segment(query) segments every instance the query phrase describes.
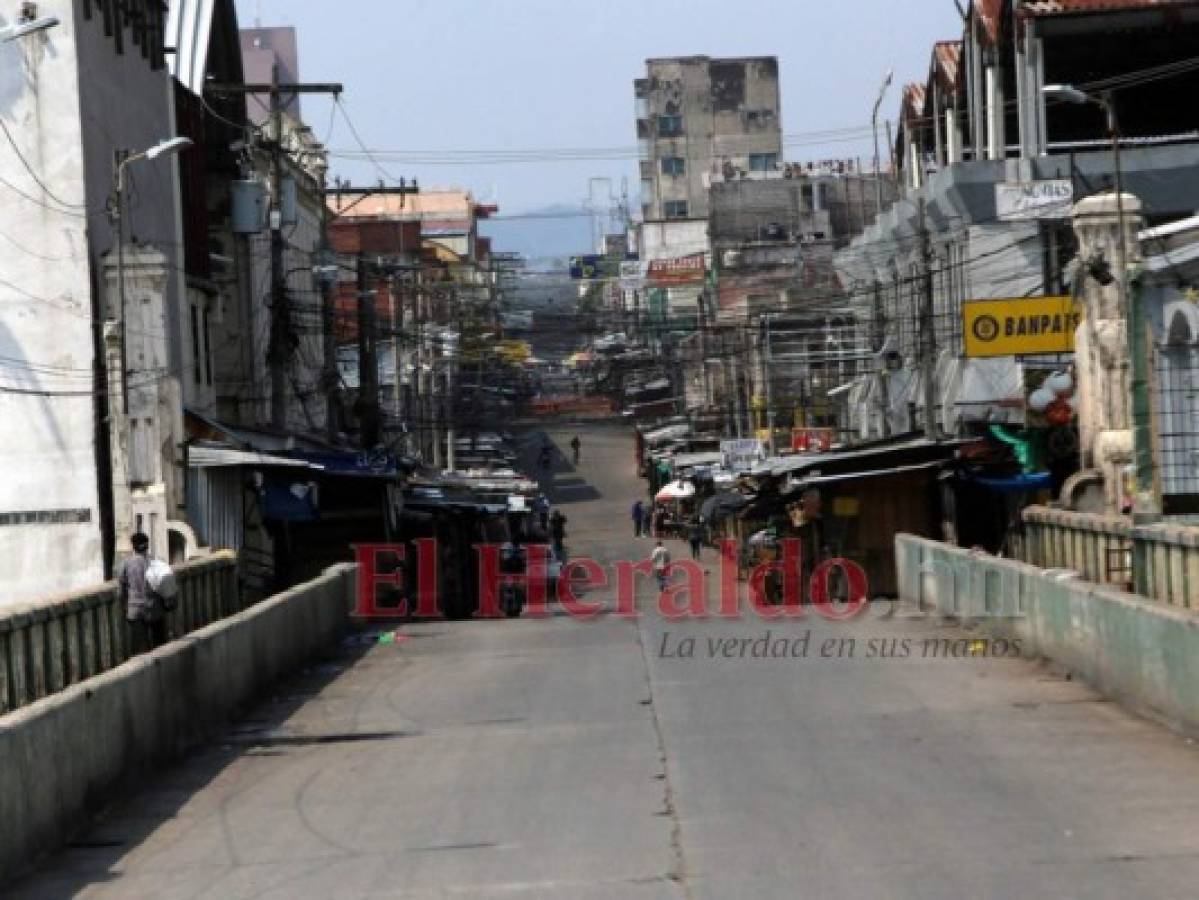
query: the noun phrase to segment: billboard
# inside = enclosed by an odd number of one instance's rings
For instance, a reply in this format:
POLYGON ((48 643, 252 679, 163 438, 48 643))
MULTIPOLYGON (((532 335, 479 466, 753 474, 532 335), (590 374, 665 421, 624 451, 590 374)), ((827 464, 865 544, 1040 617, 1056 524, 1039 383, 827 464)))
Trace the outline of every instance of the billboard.
POLYGON ((1074 352, 1076 330, 1082 322, 1082 307, 1069 295, 968 302, 963 305, 963 329, 966 357, 977 358, 1074 352))
POLYGON ((996 185, 997 217, 1003 221, 1033 221, 1045 219, 1064 219, 1071 215, 1074 199, 1073 183, 1069 178, 1021 183, 1005 183, 996 185))
POLYGON ((570 262, 570 275, 573 280, 593 280, 615 278, 620 277, 623 263, 636 261, 638 254, 632 253, 610 255, 593 254, 571 257, 570 262))
POLYGON ((759 464, 767 458, 765 441, 749 439, 739 440, 726 440, 721 442, 720 449, 723 459, 723 468, 734 473, 750 472, 759 464))
POLYGON ((647 280, 652 287, 666 287, 680 285, 703 284, 706 274, 706 254, 698 253, 683 257, 650 261, 647 280))

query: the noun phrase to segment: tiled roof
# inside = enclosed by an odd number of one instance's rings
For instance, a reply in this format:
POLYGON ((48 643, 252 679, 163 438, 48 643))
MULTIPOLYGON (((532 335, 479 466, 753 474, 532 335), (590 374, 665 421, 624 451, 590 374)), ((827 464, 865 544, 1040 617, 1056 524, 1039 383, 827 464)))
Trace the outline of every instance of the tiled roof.
POLYGON ((382 194, 365 197, 352 193, 330 195, 329 204, 334 211, 347 210, 350 217, 391 217, 405 219, 471 220, 475 217, 476 203, 466 191, 449 190, 445 191, 426 191, 413 195, 382 194))
POLYGON ((935 44, 933 55, 934 74, 940 80, 943 87, 952 90, 958 85, 962 72, 961 60, 962 60, 963 45, 961 41, 942 41, 935 44))
POLYGON ((1199 6, 1199 0, 1025 0, 1021 5, 1021 13, 1030 16, 1046 16, 1153 9, 1167 9, 1173 7, 1192 7, 1199 6))
POLYGON ((918 119, 923 116, 926 96, 926 86, 918 83, 911 83, 904 88, 903 99, 903 115, 918 119))
POLYGON ((993 43, 998 42, 1001 30, 1003 14, 1007 0, 975 0, 974 5, 976 14, 983 25, 988 39, 993 43))

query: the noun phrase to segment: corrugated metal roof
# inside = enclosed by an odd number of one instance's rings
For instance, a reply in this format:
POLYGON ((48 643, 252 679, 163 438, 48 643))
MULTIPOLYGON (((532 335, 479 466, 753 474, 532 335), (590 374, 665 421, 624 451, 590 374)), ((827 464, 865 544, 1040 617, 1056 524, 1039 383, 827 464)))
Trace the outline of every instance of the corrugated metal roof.
POLYGON ((1028 16, 1047 16, 1159 9, 1199 6, 1199 0, 1025 0, 1021 6, 1021 13, 1028 16))
POLYGON ((215 0, 170 0, 167 19, 165 45, 174 48, 175 52, 167 56, 169 70, 188 90, 197 95, 202 95, 204 84, 215 3, 215 0))
POLYGON ((323 467, 304 460, 239 450, 231 448, 197 444, 189 447, 187 459, 190 468, 221 468, 247 466, 280 467, 291 468, 322 469, 323 467))

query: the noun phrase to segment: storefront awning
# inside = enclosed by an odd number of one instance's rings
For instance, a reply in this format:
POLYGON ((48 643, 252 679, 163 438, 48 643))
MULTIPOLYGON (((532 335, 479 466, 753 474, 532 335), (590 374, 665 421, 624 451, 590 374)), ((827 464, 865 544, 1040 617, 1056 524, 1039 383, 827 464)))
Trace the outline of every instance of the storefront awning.
POLYGON ((193 445, 188 448, 187 459, 189 468, 197 469, 208 468, 258 467, 271 467, 321 470, 322 466, 303 460, 217 446, 193 445))

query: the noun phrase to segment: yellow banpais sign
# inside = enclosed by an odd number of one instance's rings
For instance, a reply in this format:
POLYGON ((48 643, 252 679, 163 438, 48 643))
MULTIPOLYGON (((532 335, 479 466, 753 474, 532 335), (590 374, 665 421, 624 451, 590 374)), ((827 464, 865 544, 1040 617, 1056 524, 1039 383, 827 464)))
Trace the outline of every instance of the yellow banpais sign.
POLYGON ((1082 307, 1070 295, 967 302, 963 307, 965 355, 971 358, 1074 352, 1075 333, 1082 320, 1082 307))

